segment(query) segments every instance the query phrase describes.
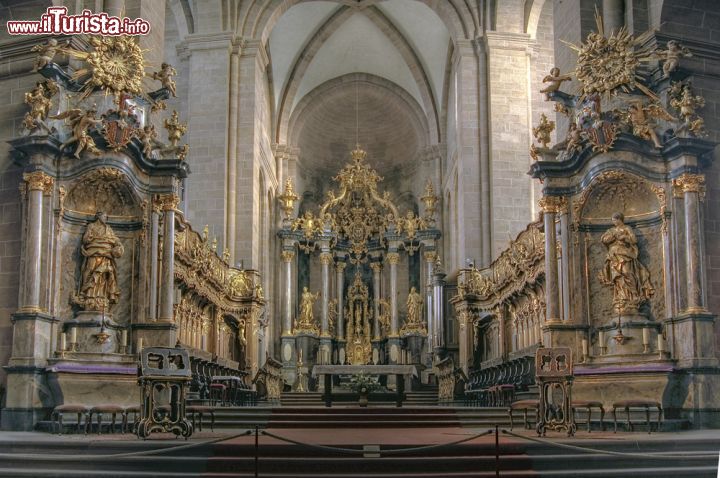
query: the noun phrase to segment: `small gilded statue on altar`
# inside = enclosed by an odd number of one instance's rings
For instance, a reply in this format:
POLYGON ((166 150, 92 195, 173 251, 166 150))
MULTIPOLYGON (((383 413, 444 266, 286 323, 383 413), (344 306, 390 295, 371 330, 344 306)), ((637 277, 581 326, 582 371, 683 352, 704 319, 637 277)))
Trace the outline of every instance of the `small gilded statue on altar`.
POLYGON ((655 291, 651 283, 649 270, 639 261, 639 252, 636 235, 629 226, 624 223, 624 215, 616 212, 612 217, 613 226, 601 236, 601 240, 608 250, 604 267, 599 276, 601 283, 613 286, 613 305, 617 314, 633 314, 638 312, 639 307, 653 296, 655 291))
POLYGON ((425 327, 421 316, 423 301, 415 287, 411 287, 406 303, 407 309, 407 315, 405 323, 402 328, 401 333, 425 333, 425 327))
POLYGON ((119 301, 120 291, 118 285, 116 260, 124 254, 124 247, 107 222, 107 215, 103 212, 98 212, 95 221, 89 224, 82 238, 81 254, 84 258, 81 271, 81 278, 79 292, 73 297, 73 302, 85 310, 104 311, 119 301))
POLYGON ((307 287, 304 287, 301 297, 299 318, 296 324, 296 330, 300 331, 313 332, 317 332, 317 326, 315 323, 313 313, 313 307, 315 302, 319 297, 319 293, 313 293, 309 291, 307 287))

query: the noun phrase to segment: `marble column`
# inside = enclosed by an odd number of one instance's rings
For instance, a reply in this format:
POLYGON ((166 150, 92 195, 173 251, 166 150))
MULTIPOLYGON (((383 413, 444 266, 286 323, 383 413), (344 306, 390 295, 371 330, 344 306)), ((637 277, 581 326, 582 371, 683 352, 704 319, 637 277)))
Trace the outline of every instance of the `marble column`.
POLYGON ((336 330, 337 340, 344 340, 345 335, 344 326, 344 271, 347 265, 340 257, 335 266, 336 270, 337 316, 336 330))
POLYGON ((292 267, 295 256, 294 250, 282 250, 281 257, 283 263, 284 283, 283 289, 284 301, 283 330, 282 334, 286 336, 292 335, 292 330, 293 326, 292 322, 293 316, 293 308, 292 293, 293 289, 292 285, 292 267))
POLYGON ((432 353, 436 339, 435 335, 436 329, 434 314, 433 297, 434 295, 433 286, 434 266, 437 259, 437 252, 433 250, 426 250, 423 255, 425 261, 426 277, 425 291, 426 313, 426 322, 428 335, 427 338, 427 348, 428 352, 432 353))
POLYGON ((151 221, 150 260, 150 271, 149 310, 148 319, 151 321, 157 321, 158 286, 158 263, 159 241, 159 220, 161 209, 160 203, 156 200, 152 204, 151 221))
POLYGON ((444 294, 445 278, 446 274, 442 272, 438 266, 435 269, 433 280, 433 291, 434 321, 435 329, 434 336, 435 340, 433 346, 434 350, 438 352, 446 347, 445 339, 444 302, 444 294))
POLYGON ((20 312, 36 312, 40 310, 42 251, 42 241, 43 233, 42 229, 43 215, 43 192, 52 190, 54 179, 40 170, 30 173, 24 174, 23 178, 27 185, 27 226, 24 279, 25 283, 24 292, 20 306, 20 312))
POLYGON ((702 260, 704 256, 702 236, 704 232, 700 225, 700 202, 705 196, 705 179, 703 175, 697 174, 685 174, 674 180, 676 188, 682 192, 684 205, 685 227, 685 243, 687 294, 687 307, 686 312, 690 314, 697 313, 708 313, 705 301, 705 293, 703 289, 703 279, 702 260))
POLYGON ((330 291, 330 264, 334 261, 330 252, 325 251, 320 254, 321 268, 321 329, 320 334, 321 338, 330 338, 328 323, 328 306, 330 291))
POLYGON ((558 270, 555 219, 563 199, 556 196, 545 196, 540 201, 540 207, 543 209, 545 242, 545 280, 546 302, 546 322, 556 322, 560 321, 558 270))
POLYGON ((398 336, 399 328, 398 305, 397 294, 398 296, 397 283, 397 266, 399 262, 399 253, 395 252, 391 252, 387 254, 387 259, 390 266, 390 305, 391 309, 390 326, 390 336, 394 337, 398 336))
POLYGON ((174 253, 175 223, 175 211, 179 202, 179 197, 174 193, 159 195, 159 201, 164 214, 163 248, 161 278, 160 299, 160 307, 158 321, 172 323, 173 319, 174 291, 174 253))
POLYGON ((379 340, 381 338, 380 323, 379 319, 380 315, 381 285, 381 276, 382 262, 371 262, 370 266, 373 272, 373 284, 374 318, 374 325, 373 323, 374 333, 373 335, 375 340, 379 340))
POLYGON ((567 202, 564 202, 559 209, 560 219, 560 254, 558 258, 559 264, 558 264, 560 276, 559 280, 561 288, 561 319, 565 322, 570 321, 573 316, 570 309, 571 305, 570 298, 570 280, 569 273, 570 269, 569 265, 570 261, 570 236, 569 219, 567 202))

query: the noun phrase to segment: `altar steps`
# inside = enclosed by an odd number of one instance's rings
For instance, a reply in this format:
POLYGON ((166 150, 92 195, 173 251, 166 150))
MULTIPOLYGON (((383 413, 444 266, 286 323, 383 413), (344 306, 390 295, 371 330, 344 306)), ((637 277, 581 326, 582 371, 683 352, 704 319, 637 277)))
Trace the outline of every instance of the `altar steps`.
MULTIPOLYGON (((187 444, 183 440, 143 441, 128 436, 122 441, 82 441, 69 437, 64 443, 54 438, 29 440, 1 440, 0 477, 107 478, 168 477, 187 478, 193 477, 220 478, 254 476, 255 449, 252 437, 200 445, 193 448, 146 456, 110 456, 187 444)), ((633 476, 637 478, 715 478, 717 471, 717 437, 687 438, 668 434, 650 436, 640 433, 629 439, 579 439, 570 443, 609 452, 640 453, 643 457, 624 457, 602 453, 566 452, 550 445, 518 441, 501 436, 500 469, 502 478, 553 477, 602 478, 633 476), (677 453, 679 458, 672 460, 656 460, 651 457, 657 453, 677 453), (692 459, 693 455, 710 455, 708 458, 692 459)), ((266 478, 352 478, 365 477, 390 478, 495 477, 495 458, 494 437, 485 437, 472 442, 446 447, 423 448, 396 455, 373 457, 339 454, 329 450, 281 443, 268 443, 268 438, 262 438, 259 459, 259 476, 266 478)), ((363 449, 358 443, 348 443, 338 440, 333 446, 346 448, 363 449)), ((382 445, 380 451, 417 446, 416 442, 403 445, 382 445)), ((283 430, 277 430, 276 434, 283 436, 283 430)))

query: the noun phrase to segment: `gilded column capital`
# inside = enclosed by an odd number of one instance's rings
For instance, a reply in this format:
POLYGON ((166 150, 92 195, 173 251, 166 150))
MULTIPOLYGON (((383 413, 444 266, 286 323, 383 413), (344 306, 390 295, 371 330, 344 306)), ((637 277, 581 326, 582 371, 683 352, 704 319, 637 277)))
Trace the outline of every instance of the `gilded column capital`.
POLYGON ((699 194, 702 199, 704 199, 705 193, 705 176, 701 174, 696 174, 686 173, 673 180, 674 194, 677 197, 681 197, 683 192, 684 193, 694 192, 699 194))
POLYGON ((567 199, 563 196, 545 196, 540 199, 538 204, 541 209, 546 213, 566 213, 568 209, 568 204, 567 199))
POLYGON ((340 272, 344 271, 347 265, 347 263, 343 262, 337 262, 335 265, 337 271, 340 272))
POLYGON ((387 260, 389 264, 393 265, 397 265, 399 262, 400 258, 399 253, 395 252, 391 252, 387 254, 387 260))
POLYGON ((179 203, 180 199, 178 195, 174 193, 170 193, 168 194, 162 194, 158 195, 156 199, 159 206, 161 210, 166 211, 172 211, 176 210, 179 203))
POLYGON ((424 258, 426 262, 431 263, 435 263, 437 259, 438 255, 436 251, 427 251, 425 252, 424 253, 424 258))
POLYGON ((281 253, 281 257, 282 261, 288 263, 292 261, 295 255, 295 252, 291 250, 283 250, 281 253))
POLYGON ((28 190, 41 190, 46 193, 50 192, 52 188, 54 183, 54 179, 52 177, 41 171, 36 171, 29 173, 23 173, 23 179, 27 184, 28 190))
POLYGON ((330 265, 333 261, 333 257, 331 253, 327 252, 324 252, 320 254, 320 258, 321 264, 326 265, 330 265))
POLYGON ((371 261, 370 266, 374 273, 380 273, 380 272, 382 268, 382 263, 378 262, 372 262, 371 261))

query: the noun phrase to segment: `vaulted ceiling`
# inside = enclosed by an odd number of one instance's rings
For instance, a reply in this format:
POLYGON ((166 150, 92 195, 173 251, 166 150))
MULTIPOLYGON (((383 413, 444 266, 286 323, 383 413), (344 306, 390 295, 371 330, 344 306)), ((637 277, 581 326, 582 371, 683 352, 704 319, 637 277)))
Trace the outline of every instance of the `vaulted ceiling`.
POLYGON ((344 161, 349 149, 336 158, 345 145, 354 146, 356 122, 360 132, 361 143, 372 140, 373 144, 363 144, 379 164, 391 169, 415 158, 420 146, 441 141, 441 112, 444 102, 448 61, 451 50, 450 36, 443 22, 428 6, 414 0, 385 0, 372 2, 310 1, 297 4, 283 14, 271 32, 269 46, 277 142, 291 142, 300 147, 304 163, 318 161, 313 166, 325 169, 332 164, 331 158, 344 161))

